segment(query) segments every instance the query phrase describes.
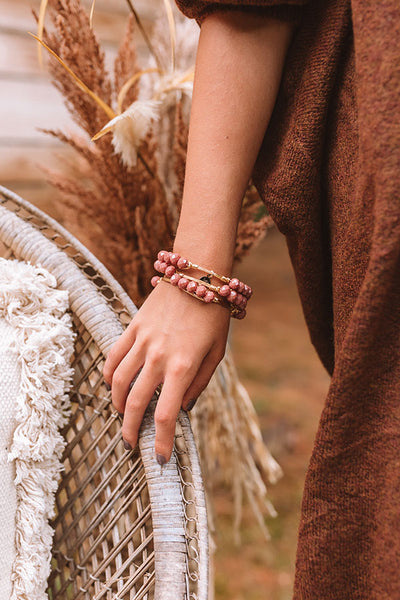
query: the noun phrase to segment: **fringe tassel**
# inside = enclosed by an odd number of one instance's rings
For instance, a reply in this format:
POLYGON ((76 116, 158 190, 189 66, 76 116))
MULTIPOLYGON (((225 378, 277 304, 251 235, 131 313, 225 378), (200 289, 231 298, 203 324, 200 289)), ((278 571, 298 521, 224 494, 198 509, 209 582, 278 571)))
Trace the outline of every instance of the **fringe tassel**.
MULTIPOLYGON (((282 475, 281 468, 269 452, 262 439, 258 418, 250 398, 244 386, 240 383, 231 353, 228 347, 224 358, 190 414, 191 422, 199 452, 207 495, 210 497, 215 486, 222 483, 227 484, 231 489, 234 502, 234 525, 235 543, 240 544, 240 527, 242 516, 243 498, 245 494, 266 538, 271 539, 264 518, 265 514, 274 518, 277 514, 267 495, 266 481, 274 485, 282 475)), ((214 530, 214 519, 210 511, 213 503, 208 500, 210 527, 214 530)))
POLYGON ((72 386, 73 369, 69 365, 73 354, 75 335, 72 330, 72 320, 68 310, 68 292, 56 289, 56 278, 43 268, 19 261, 0 258, 0 314, 16 331, 15 351, 21 367, 20 393, 16 399, 16 427, 8 460, 15 460, 17 503, 15 549, 16 555, 12 575, 13 589, 11 600, 47 600, 47 580, 50 573, 51 551, 53 531, 48 522, 54 515, 55 506, 54 499, 62 466, 60 459, 66 443, 58 430, 68 421, 70 406, 68 393, 72 386))

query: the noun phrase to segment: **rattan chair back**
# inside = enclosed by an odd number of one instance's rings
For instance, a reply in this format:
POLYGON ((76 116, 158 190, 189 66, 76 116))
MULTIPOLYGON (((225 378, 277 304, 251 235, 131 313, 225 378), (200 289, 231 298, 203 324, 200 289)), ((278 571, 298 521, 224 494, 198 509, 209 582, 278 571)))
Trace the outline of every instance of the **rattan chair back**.
POLYGON ((187 415, 182 410, 178 419, 173 457, 162 469, 154 459, 154 397, 146 414, 141 431, 139 447, 130 452, 125 452, 121 439, 121 424, 118 414, 112 409, 110 395, 104 384, 101 370, 108 351, 135 314, 136 309, 129 297, 104 266, 73 236, 47 215, 5 188, 0 187, 0 256, 22 260, 43 266, 56 277, 59 288, 68 291, 76 339, 73 359, 74 379, 71 395, 72 415, 63 433, 67 443, 63 457, 64 470, 56 497, 56 515, 52 524, 54 528, 53 558, 48 593, 50 600, 206 600, 208 593, 208 532, 205 500, 198 457, 187 415))

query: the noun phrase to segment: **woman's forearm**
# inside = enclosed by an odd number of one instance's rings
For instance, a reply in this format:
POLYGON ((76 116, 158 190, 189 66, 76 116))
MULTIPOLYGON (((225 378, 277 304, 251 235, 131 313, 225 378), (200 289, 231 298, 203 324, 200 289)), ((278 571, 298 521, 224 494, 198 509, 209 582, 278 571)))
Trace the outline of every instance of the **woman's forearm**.
POLYGON ((197 55, 189 134, 185 182, 181 214, 174 245, 174 250, 199 263, 229 274, 232 268, 237 226, 243 196, 274 106, 286 53, 292 33, 292 25, 275 19, 243 13, 221 13, 208 16, 202 24, 197 55))

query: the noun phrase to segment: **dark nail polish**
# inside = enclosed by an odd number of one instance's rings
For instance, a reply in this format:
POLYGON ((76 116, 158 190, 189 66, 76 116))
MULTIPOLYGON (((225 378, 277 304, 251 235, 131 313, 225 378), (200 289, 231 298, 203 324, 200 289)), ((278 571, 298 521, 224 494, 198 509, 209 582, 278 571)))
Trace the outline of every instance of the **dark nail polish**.
POLYGON ((192 400, 188 403, 188 404, 186 408, 186 411, 188 411, 192 410, 195 405, 197 401, 197 398, 196 398, 192 400))
POLYGON ((111 390, 111 386, 108 382, 104 382, 105 387, 107 391, 110 391, 111 390))
POLYGON ((128 450, 132 450, 132 446, 125 440, 123 440, 123 443, 125 450, 130 451, 128 450))
POLYGON ((156 454, 156 459, 159 465, 162 466, 167 462, 165 457, 164 456, 160 454, 156 454))

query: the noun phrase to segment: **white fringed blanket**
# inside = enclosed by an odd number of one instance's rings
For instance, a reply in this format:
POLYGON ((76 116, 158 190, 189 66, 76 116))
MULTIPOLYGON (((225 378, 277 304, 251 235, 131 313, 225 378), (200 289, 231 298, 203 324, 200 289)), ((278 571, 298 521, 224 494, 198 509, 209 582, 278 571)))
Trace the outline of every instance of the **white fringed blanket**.
POLYGON ((71 317, 68 311, 68 292, 56 289, 56 279, 45 269, 14 260, 0 259, 0 596, 1 600, 47 600, 46 587, 49 574, 53 531, 48 522, 54 515, 54 497, 61 468, 60 459, 65 443, 59 431, 68 418, 69 398, 73 372, 70 366, 74 340, 71 317))

